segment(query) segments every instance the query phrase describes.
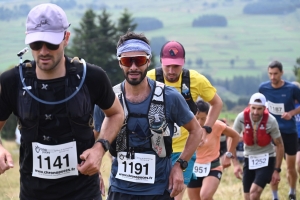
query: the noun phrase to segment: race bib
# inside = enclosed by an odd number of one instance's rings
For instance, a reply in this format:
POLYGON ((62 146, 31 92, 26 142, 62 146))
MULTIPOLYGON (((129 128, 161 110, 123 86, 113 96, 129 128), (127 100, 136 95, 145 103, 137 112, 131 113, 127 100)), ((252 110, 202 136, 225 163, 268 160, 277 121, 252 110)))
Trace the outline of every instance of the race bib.
POLYGON ((281 115, 285 112, 284 105, 283 103, 273 103, 269 101, 268 100, 267 105, 269 112, 275 115, 281 115))
POLYGON ((268 166, 269 160, 269 154, 267 153, 263 154, 255 155, 249 155, 249 169, 256 169, 268 166))
POLYGON ((35 142, 32 143, 33 161, 33 167, 32 176, 41 178, 46 179, 56 179, 64 177, 78 175, 77 164, 78 164, 77 159, 77 154, 76 141, 71 142, 59 145, 46 145, 35 142))
POLYGON ((193 171, 196 175, 198 177, 205 177, 209 174, 211 166, 211 163, 201 164, 195 162, 194 164, 193 171))
POLYGON ((181 129, 175 122, 174 125, 174 131, 173 138, 177 138, 181 136, 181 129))
POLYGON ((155 180, 155 172, 156 162, 155 155, 138 153, 135 153, 135 157, 134 159, 126 158, 126 152, 118 152, 118 169, 117 173, 116 178, 127 181, 131 182, 140 183, 148 183, 153 184, 155 180))

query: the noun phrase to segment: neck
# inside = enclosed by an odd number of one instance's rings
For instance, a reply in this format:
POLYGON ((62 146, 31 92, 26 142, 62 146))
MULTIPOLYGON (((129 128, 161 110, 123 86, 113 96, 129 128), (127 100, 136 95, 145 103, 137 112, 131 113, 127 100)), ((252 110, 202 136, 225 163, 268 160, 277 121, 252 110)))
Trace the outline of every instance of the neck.
POLYGON ((278 83, 274 84, 273 83, 271 84, 273 88, 279 88, 283 86, 284 84, 284 80, 281 79, 278 83))
POLYGON ((145 100, 149 95, 151 91, 151 89, 148 83, 148 81, 146 77, 140 84, 136 85, 133 85, 129 84, 126 80, 125 85, 125 89, 126 99, 133 103, 139 103, 145 100))

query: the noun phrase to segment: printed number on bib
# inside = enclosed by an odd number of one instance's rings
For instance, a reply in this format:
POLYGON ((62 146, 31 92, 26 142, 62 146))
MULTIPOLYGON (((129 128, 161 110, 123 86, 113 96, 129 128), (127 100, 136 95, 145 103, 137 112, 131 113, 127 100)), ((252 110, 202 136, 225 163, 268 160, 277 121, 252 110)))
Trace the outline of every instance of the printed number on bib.
POLYGON ((126 153, 124 152, 119 152, 118 155, 118 171, 116 177, 116 178, 127 181, 131 182, 142 183, 151 183, 153 184, 155 180, 155 170, 156 162, 155 155, 138 153, 135 153, 135 159, 126 158, 126 153))
POLYGON ((249 169, 256 169, 268 166, 269 160, 269 154, 267 153, 263 154, 255 155, 249 155, 249 169))
POLYGON ((267 105, 269 112, 275 115, 281 115, 285 112, 284 105, 283 103, 274 103, 269 101, 268 100, 267 105))
POLYGON ((76 141, 71 142, 59 145, 45 145, 35 142, 32 143, 33 161, 33 169, 32 176, 47 179, 55 179, 74 175, 78 175, 77 164, 78 164, 77 159, 77 154, 76 141))
POLYGON ((179 126, 175 123, 174 124, 174 133, 172 138, 179 138, 181 135, 181 130, 179 126))
POLYGON ((194 163, 193 171, 196 175, 198 177, 205 177, 209 174, 211 166, 211 163, 202 164, 196 163, 194 163))

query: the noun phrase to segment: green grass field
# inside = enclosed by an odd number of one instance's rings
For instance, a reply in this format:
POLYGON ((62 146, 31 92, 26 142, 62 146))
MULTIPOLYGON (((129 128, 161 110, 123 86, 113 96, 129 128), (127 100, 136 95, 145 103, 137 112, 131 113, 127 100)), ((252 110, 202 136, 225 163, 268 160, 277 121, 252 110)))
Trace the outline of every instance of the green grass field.
MULTIPOLYGON (((12 154, 14 161, 15 166, 11 169, 0 175, 0 200, 17 200, 19 193, 19 178, 18 151, 18 147, 14 141, 4 141, 4 147, 12 154)), ((217 191, 214 196, 214 200, 239 200, 243 199, 242 182, 234 177, 232 166, 224 171, 220 184, 217 191)), ((279 196, 282 200, 287 198, 288 190, 289 190, 286 177, 286 168, 285 163, 283 160, 281 176, 281 181, 279 187, 279 196)), ((111 163, 110 158, 106 155, 103 160, 101 168, 101 172, 103 176, 106 188, 106 194, 107 196, 109 174, 110 174, 111 163)), ((271 195, 270 187, 271 186, 267 185, 261 197, 261 200, 272 200, 271 195)), ((298 184, 297 186, 297 192, 298 198, 300 195, 300 189, 298 184)), ((185 192, 184 200, 189 200, 187 195, 185 192)))
MULTIPOLYGON (((272 60, 277 59, 283 62, 286 75, 292 76, 292 69, 299 54, 298 48, 300 44, 300 38, 299 34, 300 26, 300 13, 299 9, 294 13, 286 15, 271 16, 263 15, 252 16, 243 14, 242 11, 246 3, 238 0, 234 0, 230 3, 225 4, 223 0, 218 1, 214 0, 200 1, 192 0, 187 1, 181 0, 166 1, 151 1, 126 0, 122 1, 112 0, 105 3, 108 12, 112 14, 112 19, 116 20, 123 11, 124 8, 128 8, 129 12, 133 14, 133 17, 155 17, 163 22, 164 28, 156 30, 143 32, 149 38, 164 36, 168 40, 178 40, 186 47, 186 59, 193 61, 189 67, 203 73, 212 75, 215 78, 231 78, 236 75, 251 75, 256 76, 266 72, 267 64, 272 60), (224 15, 227 19, 228 23, 228 27, 224 28, 192 28, 192 20, 204 14, 217 14, 224 15), (218 5, 216 8, 210 8, 203 6, 203 2, 212 3, 217 1, 218 5), (202 58, 204 62, 203 68, 199 68, 195 62, 197 58, 202 58), (255 68, 249 68, 249 60, 253 60, 255 68), (234 68, 231 67, 230 62, 231 58, 235 60, 234 68)), ((0 20, 0 29, 1 33, 0 42, 0 57, 1 61, 0 71, 6 70, 9 66, 16 65, 19 61, 16 53, 25 47, 24 40, 25 24, 26 18, 21 18, 5 22, 0 20)), ((77 28, 85 9, 75 9, 66 11, 70 22, 72 25, 70 30, 77 28)), ((26 3, 33 6, 45 1, 38 0, 20 1, 14 0, 4 3, 0 2, 0 6, 4 6, 10 8, 21 3, 26 3)), ((83 3, 78 1, 78 4, 83 5, 86 9, 88 4, 96 1, 88 0, 83 3)), ((23 59, 30 59, 32 54, 28 53, 23 59)), ((104 2, 99 2, 95 5, 102 5, 104 2)), ((94 10, 98 13, 102 10, 94 10)))

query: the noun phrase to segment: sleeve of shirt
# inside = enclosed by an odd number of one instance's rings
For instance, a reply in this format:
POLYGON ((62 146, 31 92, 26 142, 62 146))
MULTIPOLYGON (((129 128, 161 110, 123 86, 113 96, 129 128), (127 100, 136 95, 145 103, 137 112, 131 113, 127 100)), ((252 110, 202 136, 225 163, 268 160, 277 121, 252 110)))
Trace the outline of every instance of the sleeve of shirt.
POLYGON ((204 76, 200 74, 194 70, 190 70, 190 87, 193 88, 197 88, 195 89, 199 92, 196 93, 205 101, 208 102, 212 100, 215 95, 217 91, 215 87, 213 87, 208 79, 204 76))
POLYGON ((243 130, 244 124, 243 125, 244 118, 243 114, 245 113, 242 112, 240 113, 239 113, 237 117, 236 117, 233 125, 233 129, 239 133, 241 135, 243 130))
POLYGON ((270 132, 269 132, 273 140, 274 139, 275 139, 281 136, 281 135, 278 124, 276 119, 273 115, 269 114, 268 123, 270 123, 270 132))
POLYGON ((100 132, 103 121, 105 116, 103 111, 98 107, 100 106, 95 105, 94 110, 94 129, 98 132, 100 132))
POLYGON ((166 93, 165 97, 166 105, 167 109, 166 107, 167 116, 169 114, 171 120, 179 126, 181 126, 188 123, 192 120, 194 116, 185 100, 181 94, 174 88, 173 87, 165 86, 166 93))

